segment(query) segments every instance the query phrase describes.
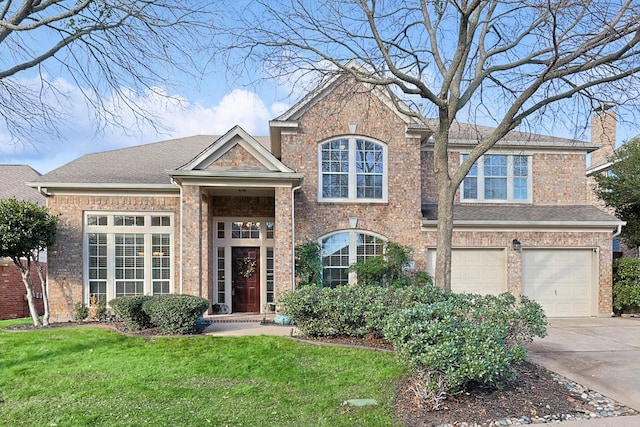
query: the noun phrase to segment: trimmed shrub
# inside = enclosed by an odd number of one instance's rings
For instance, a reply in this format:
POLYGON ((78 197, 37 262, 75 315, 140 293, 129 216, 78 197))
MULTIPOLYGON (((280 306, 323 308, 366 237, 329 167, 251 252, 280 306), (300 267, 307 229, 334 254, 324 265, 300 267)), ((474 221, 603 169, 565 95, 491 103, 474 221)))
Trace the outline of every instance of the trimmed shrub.
POLYGON ((143 307, 144 302, 154 298, 151 296, 137 295, 139 296, 131 296, 119 297, 111 300, 109 303, 114 312, 127 326, 130 330, 140 330, 150 328, 154 325, 148 314, 144 312, 143 307))
POLYGON ((632 258, 622 258, 614 260, 613 267, 613 304, 615 309, 622 312, 636 312, 640 310, 640 259, 632 258))
POLYGON ((164 295, 154 297, 145 301, 142 307, 143 311, 150 317, 151 321, 161 329, 163 333, 178 334, 188 334, 196 332, 197 320, 209 306, 209 300, 200 297, 189 295, 164 295))
POLYGON ((524 345, 536 336, 546 337, 546 317, 540 305, 523 297, 518 305, 514 296, 507 293, 496 296, 485 296, 447 293, 443 295, 443 300, 430 303, 420 303, 388 316, 384 328, 384 335, 394 346, 399 355, 410 362, 421 375, 425 386, 435 396, 441 396, 462 391, 472 384, 501 388, 505 382, 514 378, 516 374, 514 366, 526 359, 526 349, 524 345))
POLYGON ((418 302, 429 303, 442 299, 443 292, 440 288, 428 286, 424 287, 409 286, 400 288, 390 288, 371 286, 352 285, 329 288, 303 287, 285 294, 280 298, 281 312, 288 316, 303 334, 314 337, 326 337, 349 336, 361 337, 370 336, 382 336, 382 330, 387 315, 400 309, 412 306, 418 302))
POLYGON ((74 305, 74 320, 77 322, 81 322, 85 320, 83 319, 86 319, 88 315, 88 307, 82 302, 76 302, 74 305))
POLYGON ((432 281, 431 276, 425 271, 412 272, 404 269, 410 265, 412 251, 411 247, 405 246, 392 242, 386 242, 384 254, 379 256, 368 257, 363 261, 352 264, 347 271, 355 272, 357 276, 358 285, 369 286, 389 286, 394 287, 409 286, 414 284, 427 285, 431 285, 432 281))
POLYGON ((281 297, 280 301, 282 313, 288 316, 301 332, 309 336, 320 337, 345 336, 365 336, 370 332, 366 321, 366 311, 369 306, 379 306, 389 291, 384 288, 376 287, 348 286, 341 286, 336 288, 303 287, 287 293, 281 297))
POLYGON ((295 247, 295 273, 299 281, 299 286, 308 286, 308 285, 320 287, 322 286, 322 276, 321 247, 316 241, 308 241, 303 244, 295 247))

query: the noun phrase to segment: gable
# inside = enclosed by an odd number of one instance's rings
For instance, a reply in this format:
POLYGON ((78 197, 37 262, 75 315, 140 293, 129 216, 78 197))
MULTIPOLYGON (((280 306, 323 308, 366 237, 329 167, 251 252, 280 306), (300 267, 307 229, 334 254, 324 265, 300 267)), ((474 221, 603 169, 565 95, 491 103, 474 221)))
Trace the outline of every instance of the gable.
POLYGON ((218 158, 213 161, 205 170, 216 171, 268 171, 269 169, 252 155, 247 149, 240 145, 235 145, 225 152, 218 158))
POLYGON ((177 169, 181 172, 204 171, 220 172, 225 171, 253 171, 282 172, 289 173, 293 171, 287 167, 272 155, 260 142, 250 135, 239 126, 236 126, 229 131, 188 163, 177 169))

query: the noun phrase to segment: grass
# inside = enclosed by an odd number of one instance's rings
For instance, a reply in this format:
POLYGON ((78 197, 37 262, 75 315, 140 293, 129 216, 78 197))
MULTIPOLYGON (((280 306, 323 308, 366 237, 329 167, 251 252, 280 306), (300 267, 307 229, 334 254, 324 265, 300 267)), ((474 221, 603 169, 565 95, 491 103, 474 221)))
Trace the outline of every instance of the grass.
POLYGON ((362 350, 315 346, 296 342, 287 338, 270 336, 229 338, 205 336, 149 339, 126 336, 107 329, 87 327, 49 329, 15 332, 1 330, 16 321, 1 322, 0 329, 0 425, 23 426, 128 426, 132 425, 173 426, 394 426, 393 401, 397 379, 407 371, 392 354, 362 350), (354 408, 340 406, 343 401, 355 398, 375 398, 380 404, 374 407, 354 408))

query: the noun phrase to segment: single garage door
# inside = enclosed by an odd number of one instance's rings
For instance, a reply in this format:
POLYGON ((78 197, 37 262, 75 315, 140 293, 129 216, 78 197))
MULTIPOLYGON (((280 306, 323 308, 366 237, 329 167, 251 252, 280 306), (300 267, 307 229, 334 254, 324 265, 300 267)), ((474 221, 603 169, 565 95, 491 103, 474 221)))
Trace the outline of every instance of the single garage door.
MULTIPOLYGON (((460 292, 480 294, 491 294, 495 295, 506 292, 506 261, 504 249, 481 249, 452 249, 452 263, 451 284, 453 292, 460 292)), ((428 249, 428 270, 430 274, 435 275, 436 249, 428 249)))
POLYGON ((540 303, 544 309, 548 317, 576 317, 592 315, 594 304, 594 263, 596 258, 592 249, 522 249, 522 293, 540 303))

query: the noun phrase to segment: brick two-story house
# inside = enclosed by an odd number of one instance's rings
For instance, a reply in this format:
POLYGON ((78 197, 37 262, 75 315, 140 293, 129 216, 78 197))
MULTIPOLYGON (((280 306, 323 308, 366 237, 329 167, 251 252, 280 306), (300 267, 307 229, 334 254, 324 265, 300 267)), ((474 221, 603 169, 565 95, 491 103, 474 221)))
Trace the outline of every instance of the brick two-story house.
MULTIPOLYGON (((354 281, 346 269, 350 263, 381 252, 386 240, 413 247, 413 268, 433 270, 436 247, 436 193, 429 127, 399 112, 384 92, 366 87, 347 78, 337 77, 271 122, 269 137, 253 137, 237 126, 222 136, 195 136, 86 155, 43 176, 29 184, 45 192, 53 214, 60 214, 58 241, 49 256, 52 318, 70 318, 74 301, 88 301, 91 294, 106 300, 122 295, 180 293, 204 296, 224 312, 268 311, 283 292, 295 287, 294 246, 310 240, 322 243, 325 285, 334 286, 354 281)), ((598 148, 598 144, 546 136, 512 132, 476 164, 459 190, 454 211, 453 290, 491 293, 507 291, 539 299, 550 316, 608 316, 611 311, 611 237, 623 223, 588 203, 584 156, 598 148)), ((453 170, 487 128, 461 124, 453 128, 449 165, 453 170)))

